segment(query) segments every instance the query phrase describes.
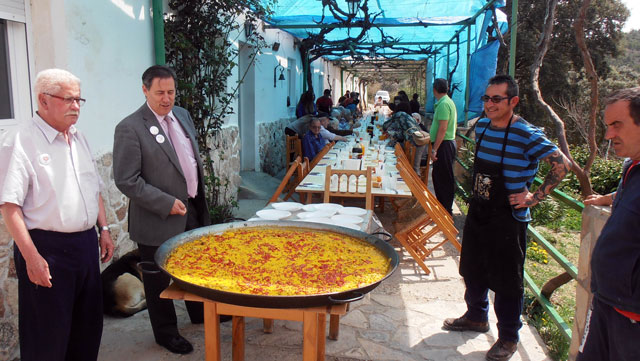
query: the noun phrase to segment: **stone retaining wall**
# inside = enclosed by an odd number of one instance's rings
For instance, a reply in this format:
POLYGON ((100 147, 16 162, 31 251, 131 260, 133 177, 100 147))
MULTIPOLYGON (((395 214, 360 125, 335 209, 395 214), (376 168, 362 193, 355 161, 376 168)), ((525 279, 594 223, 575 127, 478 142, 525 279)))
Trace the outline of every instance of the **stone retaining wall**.
MULTIPOLYGON (((0 217, 0 360, 19 360, 18 325, 18 291, 17 278, 13 261, 13 242, 6 228, 2 217, 0 217)), ((96 159, 98 170, 104 184, 102 194, 105 204, 107 218, 115 245, 114 260, 136 248, 135 244, 129 239, 128 228, 128 199, 116 187, 113 179, 112 154, 108 153, 96 159)), ((240 166, 239 155, 240 147, 238 127, 230 127, 221 130, 220 136, 210 142, 216 175, 223 180, 229 180, 228 187, 225 194, 221 196, 227 199, 235 198, 241 179, 239 174, 240 166)), ((107 268, 108 264, 102 264, 101 269, 107 268)), ((285 144, 282 138, 281 147, 285 144)), ((282 135, 284 130, 279 130, 282 135)))
POLYGON ((260 165, 261 171, 275 177, 285 166, 285 135, 284 130, 286 126, 291 120, 286 117, 275 122, 258 124, 260 165))

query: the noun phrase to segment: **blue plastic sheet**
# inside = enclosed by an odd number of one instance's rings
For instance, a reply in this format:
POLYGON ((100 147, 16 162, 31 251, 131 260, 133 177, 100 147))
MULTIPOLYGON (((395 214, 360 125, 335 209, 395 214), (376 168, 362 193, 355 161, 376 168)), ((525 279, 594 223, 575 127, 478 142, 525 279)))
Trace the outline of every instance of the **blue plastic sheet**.
MULTIPOLYGON (((372 28, 358 44, 363 45, 381 42, 383 34, 404 43, 403 48, 414 49, 430 47, 431 54, 407 54, 400 57, 409 60, 425 60, 427 76, 427 83, 431 85, 434 78, 451 78, 452 98, 458 108, 459 122, 464 121, 466 111, 481 111, 482 107, 478 95, 484 92, 488 78, 495 74, 498 43, 493 41, 487 45, 489 36, 496 37, 492 19, 494 8, 501 34, 507 31, 506 15, 497 8, 504 7, 504 0, 489 1, 483 0, 369 0, 367 4, 371 16, 376 16, 374 24, 380 25, 380 29, 372 28), (469 55, 471 60, 469 84, 467 84, 467 61, 469 55), (467 87, 469 87, 469 107, 464 106, 467 87)), ((300 38, 305 38, 320 31, 319 24, 333 24, 337 22, 327 10, 324 14, 321 0, 278 0, 273 9, 273 14, 267 21, 274 26, 279 27, 300 38)), ((326 40, 333 41, 354 37, 361 32, 359 27, 351 28, 336 28, 326 35, 326 40)), ((433 111, 433 99, 432 87, 428 84, 426 108, 428 112, 433 111)), ((399 52, 389 48, 376 48, 377 56, 399 52)), ((338 6, 345 11, 348 7, 345 0, 337 0, 338 6)), ((340 58, 348 61, 350 53, 340 57, 329 57, 330 60, 340 58)))

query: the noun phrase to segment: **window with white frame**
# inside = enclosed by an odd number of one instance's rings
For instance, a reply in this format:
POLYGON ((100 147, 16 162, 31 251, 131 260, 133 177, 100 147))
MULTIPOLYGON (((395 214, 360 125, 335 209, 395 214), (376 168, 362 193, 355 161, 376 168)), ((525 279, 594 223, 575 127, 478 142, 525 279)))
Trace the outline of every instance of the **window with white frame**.
POLYGON ((6 119, 13 118, 13 112, 12 95, 10 91, 10 77, 8 63, 8 57, 9 53, 7 41, 7 36, 6 21, 0 19, 0 119, 6 119))
POLYGON ((31 89, 29 71, 29 63, 27 47, 26 27, 26 23, 4 19, 0 19, 0 131, 5 130, 15 125, 20 121, 32 117, 32 108, 31 89))

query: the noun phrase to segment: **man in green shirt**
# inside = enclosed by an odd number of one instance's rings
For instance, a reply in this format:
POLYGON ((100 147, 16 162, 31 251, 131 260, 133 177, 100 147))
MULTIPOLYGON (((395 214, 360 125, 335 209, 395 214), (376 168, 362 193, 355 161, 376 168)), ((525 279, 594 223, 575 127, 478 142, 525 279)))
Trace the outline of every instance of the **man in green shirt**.
POLYGON ((434 96, 436 100, 433 120, 430 131, 430 138, 432 142, 432 150, 431 157, 433 164, 432 177, 436 198, 449 213, 452 214, 452 206, 454 198, 455 187, 455 183, 453 171, 453 164, 456 153, 456 148, 455 137, 457 122, 457 111, 454 103, 447 94, 449 87, 446 79, 439 78, 434 80, 433 89, 434 96))

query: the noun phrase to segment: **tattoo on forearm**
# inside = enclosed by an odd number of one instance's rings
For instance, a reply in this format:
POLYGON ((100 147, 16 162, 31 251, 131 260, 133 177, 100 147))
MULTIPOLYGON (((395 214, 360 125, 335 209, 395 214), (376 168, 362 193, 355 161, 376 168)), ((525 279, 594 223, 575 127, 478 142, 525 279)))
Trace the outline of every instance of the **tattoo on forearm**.
MULTIPOLYGON (((560 151, 556 151, 544 159, 552 166, 549 172, 546 176, 543 183, 533 195, 536 203, 542 201, 562 180, 569 171, 570 167, 569 161, 560 151)), ((526 202, 530 204, 534 202, 526 202)))

